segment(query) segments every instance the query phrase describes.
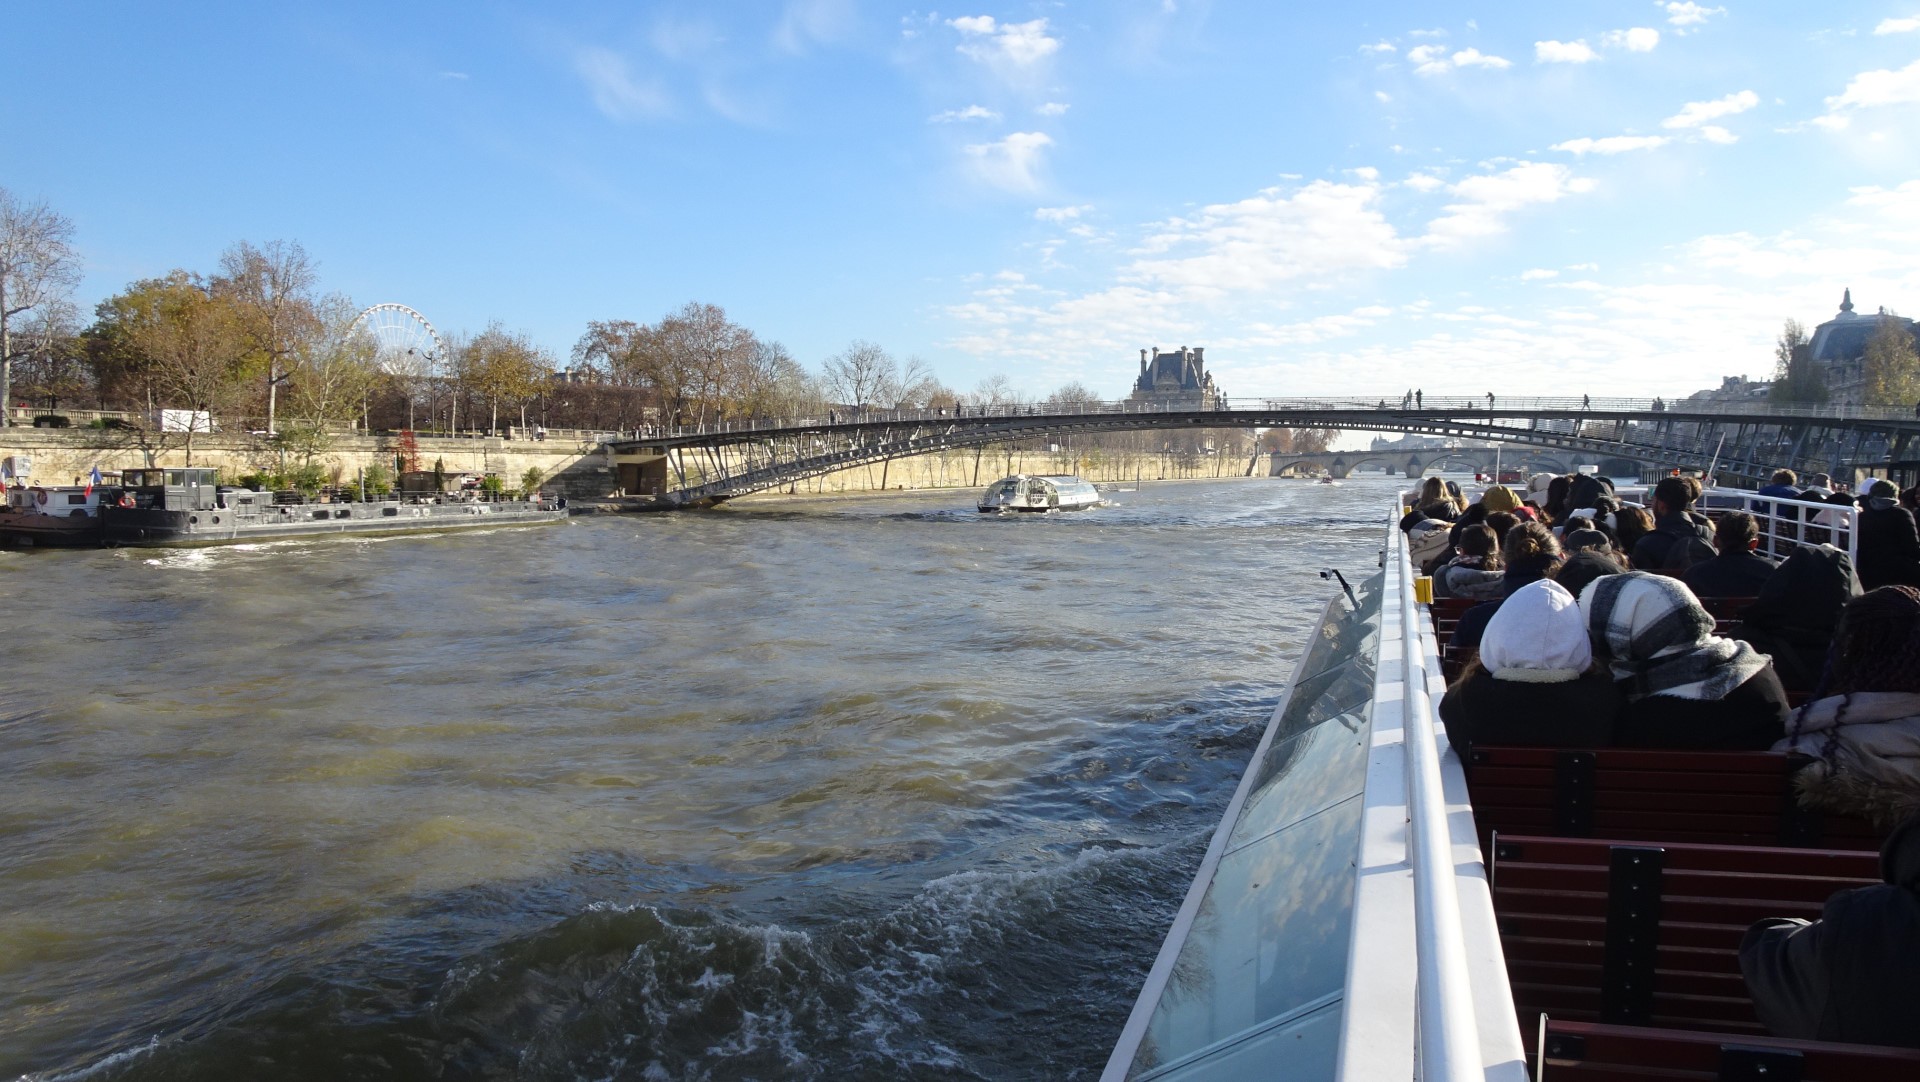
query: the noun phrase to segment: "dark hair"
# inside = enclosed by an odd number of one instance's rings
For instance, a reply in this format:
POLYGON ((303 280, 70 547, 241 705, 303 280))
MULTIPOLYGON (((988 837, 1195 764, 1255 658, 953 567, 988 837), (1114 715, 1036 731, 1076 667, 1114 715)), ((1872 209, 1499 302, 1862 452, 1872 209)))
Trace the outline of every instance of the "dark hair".
POLYGON ((1595 499, 1593 503, 1593 509, 1602 516, 1613 514, 1619 510, 1621 505, 1617 499, 1610 495, 1603 494, 1595 499))
POLYGON ((1517 522, 1504 536, 1501 544, 1503 560, 1508 567, 1542 558, 1555 559, 1561 554, 1561 547, 1549 529, 1538 522, 1517 522))
POLYGON ((1547 491, 1546 502, 1543 509, 1551 521, 1559 522, 1569 509, 1567 505, 1572 485, 1572 477, 1568 475, 1558 475, 1550 481, 1547 491))
POLYGON ((1584 549, 1571 554, 1552 576, 1558 583, 1577 598, 1583 589, 1595 579, 1609 575, 1624 573, 1627 569, 1613 554, 1596 549, 1584 549))
POLYGON ((1484 525, 1474 525, 1464 528, 1461 532, 1457 549, 1462 555, 1485 557, 1492 556, 1497 559, 1497 539, 1493 530, 1484 525))
POLYGON ((1622 507, 1614 513, 1616 525, 1616 536, 1622 551, 1630 553, 1639 539, 1652 530, 1653 525, 1650 513, 1643 507, 1622 507))
POLYGON ((1771 484, 1797 485, 1798 480, 1796 473, 1793 470, 1784 468, 1775 471, 1771 477, 1771 484))
POLYGON ((1669 476, 1660 480, 1656 485, 1653 492, 1653 498, 1659 501, 1672 511, 1681 512, 1691 508, 1697 498, 1698 492, 1697 486, 1691 483, 1689 478, 1669 476))
POLYGON ((1596 529, 1570 529, 1564 532, 1561 539, 1563 549, 1570 554, 1589 549, 1596 549, 1604 552, 1611 551, 1612 541, 1606 534, 1596 529))
POLYGON ((1898 501, 1901 505, 1911 510, 1920 509, 1920 485, 1901 490, 1898 501))
POLYGON ((1485 514, 1484 523, 1503 541, 1511 529, 1521 521, 1519 517, 1509 512, 1502 511, 1485 514))
POLYGON ((1446 521, 1450 523, 1458 518, 1460 512, 1457 506, 1449 500, 1437 499, 1423 504, 1415 510, 1431 519, 1446 521))
POLYGON ((1757 520, 1750 514, 1742 511, 1730 511, 1721 515, 1716 524, 1714 546, 1718 552, 1723 553, 1746 551, 1759 536, 1757 520))
POLYGON ((1898 489, 1889 480, 1882 479, 1874 481, 1867 489, 1866 496, 1874 498, 1895 498, 1898 494, 1898 489))
POLYGON ((1561 536, 1564 542, 1567 537, 1573 533, 1583 530, 1596 530, 1596 525, 1594 520, 1584 515, 1572 515, 1560 524, 1562 527, 1561 536))

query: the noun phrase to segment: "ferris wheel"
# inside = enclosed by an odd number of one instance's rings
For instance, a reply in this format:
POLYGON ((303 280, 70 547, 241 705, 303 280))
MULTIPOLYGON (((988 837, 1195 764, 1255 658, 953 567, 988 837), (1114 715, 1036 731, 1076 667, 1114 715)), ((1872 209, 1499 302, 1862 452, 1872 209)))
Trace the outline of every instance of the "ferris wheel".
POLYGON ((391 302, 372 305, 356 317, 350 333, 367 333, 375 343, 377 364, 385 371, 396 374, 427 375, 435 373, 448 359, 445 344, 433 326, 420 313, 405 305, 391 302))

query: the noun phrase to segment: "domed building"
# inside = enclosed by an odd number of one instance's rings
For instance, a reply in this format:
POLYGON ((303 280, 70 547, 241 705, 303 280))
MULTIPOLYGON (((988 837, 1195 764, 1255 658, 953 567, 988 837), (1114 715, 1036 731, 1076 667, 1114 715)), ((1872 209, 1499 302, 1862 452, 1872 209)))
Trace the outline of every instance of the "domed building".
POLYGON ((1823 379, 1833 405, 1862 405, 1865 399, 1866 372, 1865 357, 1868 343, 1885 318, 1895 320, 1913 336, 1916 332, 1916 321, 1890 314, 1882 307, 1875 316, 1856 313, 1849 288, 1844 291, 1838 314, 1815 328, 1808 344, 1810 355, 1823 379))

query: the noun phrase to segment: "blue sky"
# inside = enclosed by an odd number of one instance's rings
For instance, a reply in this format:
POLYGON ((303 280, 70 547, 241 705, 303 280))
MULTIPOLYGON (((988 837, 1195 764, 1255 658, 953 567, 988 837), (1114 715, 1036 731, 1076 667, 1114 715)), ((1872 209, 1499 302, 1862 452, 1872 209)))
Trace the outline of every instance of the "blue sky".
POLYGON ((208 271, 234 241, 299 240, 318 261, 326 289, 414 306, 444 330, 478 330, 495 318, 565 357, 589 319, 653 319, 690 299, 714 303, 811 366, 857 337, 924 358, 957 390, 998 372, 1037 395, 1077 378, 1105 396, 1126 392, 1142 346, 1200 345, 1229 395, 1456 393, 1686 393, 1734 373, 1764 377, 1781 321, 1827 319, 1847 285, 1862 308, 1920 309, 1920 0, 1846 5, 1661 2, 1276 4, 1141 0, 919 8, 843 0, 779 3, 513 5, 11 4, 7 78, 0 92, 0 185, 68 214, 88 264, 81 305, 176 266, 208 271))

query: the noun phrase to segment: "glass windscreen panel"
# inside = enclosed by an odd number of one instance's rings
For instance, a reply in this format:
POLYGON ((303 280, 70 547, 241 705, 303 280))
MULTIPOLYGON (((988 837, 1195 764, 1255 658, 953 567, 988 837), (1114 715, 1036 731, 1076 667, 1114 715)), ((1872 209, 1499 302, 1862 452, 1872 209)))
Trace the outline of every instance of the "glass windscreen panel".
POLYGON ((1269 745, 1249 767, 1245 800, 1134 1060, 1130 1079, 1223 1079, 1332 1076, 1337 1046, 1365 774, 1384 575, 1376 575, 1359 586, 1357 608, 1343 596, 1331 604, 1306 645, 1283 704, 1275 713, 1269 745), (1284 1047, 1285 1071, 1276 1076, 1274 1060, 1253 1050, 1284 1047))

